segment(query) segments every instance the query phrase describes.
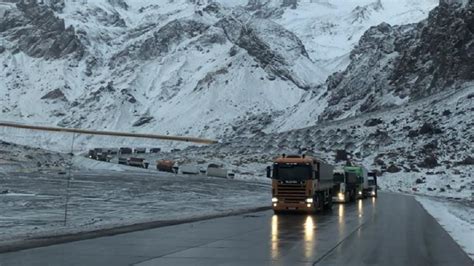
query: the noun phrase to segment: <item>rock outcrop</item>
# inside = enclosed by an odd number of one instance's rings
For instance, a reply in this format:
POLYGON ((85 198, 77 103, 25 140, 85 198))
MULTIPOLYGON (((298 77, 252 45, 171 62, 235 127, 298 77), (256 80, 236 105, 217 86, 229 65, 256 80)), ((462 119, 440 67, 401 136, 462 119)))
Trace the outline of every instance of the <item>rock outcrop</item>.
POLYGON ((305 81, 299 78, 297 73, 292 70, 292 67, 298 59, 303 58, 309 60, 308 55, 304 46, 300 39, 293 33, 285 29, 280 25, 265 19, 253 18, 248 16, 244 11, 240 13, 235 13, 220 20, 216 25, 222 28, 230 41, 244 50, 258 61, 261 67, 265 69, 270 74, 281 78, 285 80, 290 80, 299 87, 303 89, 308 89, 311 87, 305 81))
POLYGON ((443 3, 432 11, 427 19, 417 24, 398 26, 394 26, 384 23, 369 29, 361 38, 358 45, 351 53, 351 62, 345 71, 336 73, 329 77, 326 84, 329 94, 328 100, 329 106, 320 117, 321 121, 342 118, 351 115, 374 111, 382 108, 415 100, 432 95, 446 89, 455 88, 468 81, 474 80, 474 3, 472 0, 465 6, 443 3))
POLYGON ((17 43, 18 49, 32 57, 42 57, 48 59, 56 59, 73 54, 79 59, 84 55, 85 49, 76 35, 73 26, 65 27, 64 21, 56 16, 53 11, 45 5, 41 5, 34 1, 21 1, 16 4, 18 10, 9 10, 0 21, 0 34, 4 35, 12 41, 17 43))

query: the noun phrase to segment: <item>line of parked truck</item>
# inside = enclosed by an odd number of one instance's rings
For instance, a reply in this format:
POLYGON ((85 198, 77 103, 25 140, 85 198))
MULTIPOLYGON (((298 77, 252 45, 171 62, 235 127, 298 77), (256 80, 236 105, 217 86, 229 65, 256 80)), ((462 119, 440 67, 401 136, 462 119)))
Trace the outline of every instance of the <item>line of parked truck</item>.
POLYGON ((275 213, 284 211, 313 212, 332 208, 333 202, 345 203, 368 197, 377 197, 377 177, 375 172, 369 172, 364 166, 355 164, 349 161, 343 166, 334 166, 314 157, 303 155, 286 155, 284 154, 273 161, 273 165, 267 167, 267 177, 272 179, 272 207, 275 213))
MULTIPOLYGON (((161 148, 151 148, 147 150, 146 148, 131 148, 123 147, 118 149, 110 148, 97 148, 89 150, 88 157, 95 160, 110 162, 114 156, 118 156, 118 164, 148 169, 151 163, 144 158, 138 157, 127 157, 133 155, 149 153, 152 154, 161 152, 161 148)), ((179 174, 196 175, 205 175, 215 177, 228 178, 232 179, 236 175, 231 171, 223 167, 223 165, 212 163, 209 164, 205 167, 187 164, 179 165, 178 161, 162 159, 156 161, 156 169, 159 171, 179 174)), ((179 149, 175 149, 171 151, 179 151, 179 149)))
MULTIPOLYGON (((119 156, 118 161, 119 164, 128 165, 136 167, 144 168, 148 168, 149 164, 144 158, 134 157, 123 157, 122 154, 127 156, 135 154, 143 154, 148 153, 146 148, 136 148, 122 147, 120 148, 96 148, 89 150, 88 155, 89 158, 92 159, 106 162, 110 162, 115 155, 119 156)), ((159 153, 161 150, 161 148, 150 148, 148 151, 150 153, 159 153)))

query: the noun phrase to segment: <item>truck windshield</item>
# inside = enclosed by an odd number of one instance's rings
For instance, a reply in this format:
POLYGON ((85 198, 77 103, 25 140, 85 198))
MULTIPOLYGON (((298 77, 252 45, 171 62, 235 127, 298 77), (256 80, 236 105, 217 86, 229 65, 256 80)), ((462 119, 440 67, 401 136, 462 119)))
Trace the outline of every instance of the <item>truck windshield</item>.
POLYGON ((339 183, 343 183, 345 182, 345 178, 344 174, 340 173, 335 173, 334 176, 334 182, 339 183))
POLYGON ((275 177, 273 178, 280 180, 291 180, 293 181, 298 180, 303 180, 312 179, 311 168, 309 165, 281 164, 280 164, 275 167, 276 168, 275 177))

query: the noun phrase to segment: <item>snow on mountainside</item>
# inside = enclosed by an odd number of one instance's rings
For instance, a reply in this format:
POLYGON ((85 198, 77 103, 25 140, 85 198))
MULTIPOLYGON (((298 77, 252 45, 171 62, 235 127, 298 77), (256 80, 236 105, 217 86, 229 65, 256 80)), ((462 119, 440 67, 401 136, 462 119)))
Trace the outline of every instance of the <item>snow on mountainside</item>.
POLYGON ((276 130, 283 131, 291 128, 285 121, 297 121, 298 124, 305 123, 313 125, 320 121, 346 118, 398 105, 435 94, 443 91, 455 89, 464 83, 474 80, 474 48, 472 28, 474 4, 471 0, 469 4, 452 3, 448 4, 443 1, 441 5, 430 12, 429 18, 419 23, 399 26, 392 26, 386 23, 382 23, 366 31, 355 48, 351 52, 350 63, 346 69, 335 73, 329 76, 321 91, 328 91, 322 95, 310 95, 294 108, 293 114, 281 117, 279 123, 275 123, 267 132, 276 130), (310 106, 320 106, 314 109, 310 106))
POLYGON ((0 36, 0 76, 5 82, 0 83, 2 120, 9 120, 74 127, 141 131, 167 134, 215 137, 231 136, 237 134, 255 134, 266 127, 267 131, 282 130, 303 127, 314 123, 327 104, 325 97, 316 103, 312 99, 317 99, 326 92, 324 86, 320 86, 333 71, 344 69, 349 63, 349 52, 366 29, 383 21, 394 24, 402 24, 419 21, 427 16, 427 12, 437 4, 435 0, 373 1, 300 1, 295 5, 290 1, 201 1, 181 0, 172 2, 109 0, 86 1, 72 0, 56 0, 40 5, 31 0, 28 4, 11 4, 18 1, 1 1, 0 36), (261 125, 250 129, 253 121, 259 121, 261 125), (301 115, 298 119, 292 119, 292 112, 301 115))
POLYGON ((474 80, 474 35, 473 31, 474 19, 474 1, 462 8, 458 5, 442 4, 431 12, 428 19, 416 24, 393 27, 385 23, 369 29, 363 36, 358 45, 351 53, 351 63, 345 71, 336 73, 330 76, 327 83, 329 95, 329 106, 322 115, 322 119, 329 119, 342 118, 418 99, 443 91, 454 89, 461 84, 474 80))

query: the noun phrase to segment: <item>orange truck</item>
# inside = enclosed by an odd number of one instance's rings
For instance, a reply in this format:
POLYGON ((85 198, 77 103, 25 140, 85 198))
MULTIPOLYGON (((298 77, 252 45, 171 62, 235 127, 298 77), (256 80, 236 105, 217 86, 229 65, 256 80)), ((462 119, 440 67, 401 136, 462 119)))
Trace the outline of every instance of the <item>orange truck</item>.
POLYGON ((174 161, 170 160, 158 160, 157 163, 157 170, 167 172, 177 173, 176 164, 174 161))
POLYGON ((300 155, 284 155, 275 159, 272 166, 267 166, 267 177, 272 179, 272 207, 275 213, 291 211, 311 213, 317 211, 332 208, 333 171, 334 167, 324 161, 310 156, 300 155))

